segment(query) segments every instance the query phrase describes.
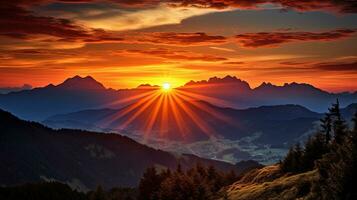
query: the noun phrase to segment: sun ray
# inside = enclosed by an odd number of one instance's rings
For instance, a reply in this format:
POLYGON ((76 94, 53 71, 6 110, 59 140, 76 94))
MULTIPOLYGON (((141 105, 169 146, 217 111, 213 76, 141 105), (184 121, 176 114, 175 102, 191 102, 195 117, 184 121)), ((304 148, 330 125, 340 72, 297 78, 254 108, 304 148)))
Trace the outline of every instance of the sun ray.
POLYGON ((150 134, 152 130, 154 125, 157 120, 158 115, 161 108, 161 107, 163 100, 163 96, 164 95, 160 94, 159 99, 156 101, 155 106, 148 122, 145 127, 144 135, 145 137, 144 139, 150 134))
POLYGON ((211 128, 199 117, 184 103, 182 99, 174 94, 173 93, 173 98, 179 107, 180 106, 183 110, 193 121, 199 128, 200 129, 210 138, 214 138, 215 136, 215 131, 211 128))
POLYGON ((159 134, 160 132, 160 136, 161 138, 164 134, 164 132, 168 130, 168 95, 171 95, 167 93, 163 93, 164 98, 162 104, 162 113, 160 123, 160 129, 159 134))
POLYGON ((156 95, 151 99, 145 102, 142 106, 143 107, 140 107, 138 111, 137 111, 127 120, 119 126, 119 129, 123 129, 127 127, 130 123, 146 110, 146 108, 148 108, 160 95, 160 93, 156 93, 156 95))
POLYGON ((233 125, 237 124, 233 120, 222 113, 221 113, 209 106, 205 103, 204 102, 200 102, 196 99, 193 99, 188 96, 185 94, 180 94, 178 91, 177 96, 178 96, 182 98, 187 101, 188 101, 197 108, 208 113, 215 118, 230 124, 233 125))
POLYGON ((220 99, 204 95, 199 94, 192 92, 187 91, 182 89, 177 89, 176 93, 184 94, 192 98, 193 98, 205 101, 210 102, 216 105, 220 105, 224 106, 233 107, 230 102, 220 99))
POLYGON ((100 126, 103 127, 107 127, 115 121, 126 115, 143 104, 151 99, 156 95, 159 93, 157 92, 155 92, 143 98, 142 98, 138 101, 133 104, 130 105, 120 110, 115 114, 105 118, 99 122, 100 126))
MULTIPOLYGON (((139 100, 152 94, 156 92, 158 90, 156 89, 152 89, 149 91, 138 94, 133 95, 116 101, 106 104, 104 105, 107 106, 112 106, 119 105, 132 102, 135 103, 135 100, 139 100)), ((134 92, 132 91, 128 91, 127 93, 134 92)))
POLYGON ((169 105, 171 108, 174 118, 175 121, 180 133, 182 138, 185 140, 186 136, 186 132, 188 132, 187 127, 183 125, 185 124, 185 123, 182 117, 180 110, 179 110, 177 105, 174 101, 173 99, 173 95, 169 95, 169 105))

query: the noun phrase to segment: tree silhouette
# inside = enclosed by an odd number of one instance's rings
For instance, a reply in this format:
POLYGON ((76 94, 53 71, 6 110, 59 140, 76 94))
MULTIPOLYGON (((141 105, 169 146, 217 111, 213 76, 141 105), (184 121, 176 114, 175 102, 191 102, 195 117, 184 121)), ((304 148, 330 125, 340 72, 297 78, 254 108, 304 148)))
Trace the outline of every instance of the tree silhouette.
POLYGON ((333 129, 335 142, 339 143, 337 144, 342 144, 345 137, 347 131, 346 130, 347 127, 344 120, 343 120, 341 115, 340 110, 339 100, 337 99, 336 101, 329 110, 331 117, 333 117, 332 128, 333 129))
POLYGON ((320 120, 321 124, 322 132, 325 133, 325 143, 328 144, 330 142, 331 138, 332 124, 331 115, 330 113, 326 113, 324 118, 320 120))

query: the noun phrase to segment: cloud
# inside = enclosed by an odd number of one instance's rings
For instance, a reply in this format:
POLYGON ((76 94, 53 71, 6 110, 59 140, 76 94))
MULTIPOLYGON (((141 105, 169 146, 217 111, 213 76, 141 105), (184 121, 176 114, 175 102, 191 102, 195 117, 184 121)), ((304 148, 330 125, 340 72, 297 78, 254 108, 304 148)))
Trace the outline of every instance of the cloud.
POLYGON ((245 62, 237 61, 228 61, 230 62, 225 62, 222 64, 231 65, 240 65, 245 64, 245 62))
POLYGON ((357 13, 357 2, 352 0, 306 0, 302 1, 280 0, 204 0, 206 1, 200 0, 170 0, 176 6, 196 7, 205 8, 211 8, 222 9, 231 7, 235 8, 246 9, 263 9, 262 6, 266 4, 276 4, 281 6, 285 9, 292 9, 300 11, 305 11, 322 10, 338 12, 343 13, 357 13))
POLYGON ((23 40, 36 40, 39 42, 49 42, 47 43, 56 42, 82 42, 89 43, 115 41, 120 41, 123 39, 103 30, 84 27, 77 24, 70 20, 66 19, 50 17, 38 16, 22 7, 15 5, 5 3, 0 6, 0 36, 23 40))
POLYGON ((301 65, 305 65, 310 63, 308 62, 302 62, 288 61, 283 61, 285 62, 280 62, 279 64, 292 66, 301 65))
POLYGON ((209 47, 209 48, 222 51, 231 52, 237 52, 233 49, 221 47, 209 47))
POLYGON ((227 60, 227 58, 215 56, 214 55, 202 54, 181 50, 172 50, 164 48, 155 48, 157 49, 143 50, 127 50, 116 52, 117 53, 123 55, 128 55, 132 54, 136 55, 139 54, 153 57, 152 56, 170 60, 175 60, 194 61, 215 62, 219 61, 223 61, 227 60))
MULTIPOLYGON (((131 32, 127 34, 120 34, 105 30, 82 25, 72 20, 45 16, 39 16, 30 11, 26 7, 13 4, 7 2, 0 6, 0 36, 25 41, 32 41, 35 43, 27 44, 28 47, 32 46, 36 47, 41 46, 43 47, 47 45, 49 48, 51 43, 58 44, 59 49, 60 48, 80 47, 87 43, 102 43, 106 42, 117 43, 140 43, 159 44, 184 46, 191 45, 195 46, 204 45, 214 45, 226 42, 226 38, 222 36, 212 36, 205 33, 184 33, 162 32, 150 33, 138 32, 140 33, 131 32)), ((143 15, 141 18, 145 18, 143 15)), ((160 21, 158 18, 156 21, 160 21)))
POLYGON ((179 24, 183 20, 194 16, 206 14, 212 12, 217 12, 216 9, 185 8, 172 7, 160 4, 155 7, 151 8, 146 7, 141 9, 122 9, 119 7, 113 6, 113 8, 104 8, 96 9, 91 12, 90 10, 86 9, 82 12, 72 12, 69 14, 74 15, 73 19, 89 27, 98 28, 115 31, 121 31, 134 30, 157 26, 172 24, 179 24), (93 15, 92 13, 98 13, 97 15, 93 15))
POLYGON ((227 42, 227 38, 223 36, 214 36, 208 35, 205 33, 200 32, 194 33, 186 33, 164 32, 153 32, 151 33, 141 33, 139 37, 136 37, 136 41, 141 43, 162 44, 166 45, 185 46, 190 45, 194 46, 207 45, 222 44, 227 42))
POLYGON ((263 47, 272 47, 280 45, 285 43, 298 42, 321 41, 332 41, 349 37, 356 33, 356 29, 337 29, 339 30, 334 30, 323 32, 269 32, 247 33, 241 34, 234 36, 237 42, 244 47, 252 48, 263 47))
POLYGON ((354 62, 330 62, 318 63, 314 65, 314 67, 321 70, 330 71, 345 71, 350 72, 357 73, 357 61, 352 61, 354 62))
MULTIPOLYGON (((160 0, 106 0, 109 2, 116 3, 122 6, 133 7, 142 7, 153 6, 165 3, 170 5, 173 7, 183 7, 206 8, 221 9, 230 8, 251 9, 255 9, 259 8, 262 9, 262 6, 266 4, 276 4, 281 6, 286 9, 294 9, 300 11, 325 10, 338 12, 343 13, 357 13, 357 2, 353 0, 305 0, 301 1, 283 0, 160 0)), ((99 0, 57 0, 60 2, 81 2, 79 3, 88 2, 96 2, 99 0)), ((55 0, 32 0, 38 2, 52 2, 55 0)), ((20 2, 25 2, 24 0, 20 2)))

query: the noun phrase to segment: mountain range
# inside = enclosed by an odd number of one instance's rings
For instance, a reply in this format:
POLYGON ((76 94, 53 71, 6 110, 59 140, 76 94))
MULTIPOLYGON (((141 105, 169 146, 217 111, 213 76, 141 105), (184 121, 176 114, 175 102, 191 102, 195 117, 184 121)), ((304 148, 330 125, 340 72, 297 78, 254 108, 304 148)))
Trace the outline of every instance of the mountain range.
MULTIPOLYGON (((295 105, 262 106, 254 108, 244 109, 222 108, 203 101, 182 101, 187 109, 180 109, 178 104, 168 108, 166 112, 164 106, 158 107, 157 116, 153 116, 154 104, 143 109, 145 105, 132 104, 121 109, 94 109, 52 116, 41 123, 56 129, 67 128, 120 133, 153 147, 177 152, 190 153, 203 157, 235 162, 246 159, 252 159, 267 164, 274 163, 283 157, 290 146, 298 142, 304 141, 307 137, 318 130, 319 120, 324 114, 311 111, 303 106, 295 105), (147 123, 154 119, 151 129, 147 131, 147 123), (181 121, 176 119, 174 112, 181 113, 181 121), (171 113, 165 117, 165 113, 171 113), (122 127, 123 123, 128 126, 122 127), (165 128, 161 124, 166 124, 165 128), (167 120, 162 121, 163 117, 167 120)), ((357 104, 352 104, 340 110, 342 115, 348 122, 357 110, 357 104)))
POLYGON ((140 144, 129 138, 116 134, 105 134, 93 132, 66 129, 58 130, 53 130, 35 122, 29 122, 21 120, 7 112, 0 110, 0 156, 1 160, 0 165, 0 181, 1 185, 14 185, 43 180, 46 181, 58 181, 66 183, 79 190, 85 191, 89 189, 93 189, 99 184, 106 188, 110 188, 116 186, 136 186, 138 183, 144 171, 147 167, 154 166, 159 170, 170 168, 175 170, 179 163, 184 168, 192 167, 197 163, 207 166, 212 165, 223 171, 234 170, 239 173, 248 168, 260 166, 257 162, 245 162, 235 165, 219 161, 204 159, 193 155, 183 154, 176 154, 154 149, 140 144))
MULTIPOLYGON (((143 85, 137 88, 116 90, 107 88, 90 76, 84 77, 76 76, 66 80, 62 83, 58 85, 50 85, 25 91, 11 92, 7 94, 0 94, 0 108, 8 111, 24 119, 31 120, 40 121, 57 114, 63 114, 82 110, 104 108, 117 109, 122 108, 136 101, 149 90, 154 90, 158 88, 147 85, 143 85)), ((227 76, 223 78, 213 77, 206 81, 191 81, 178 89, 198 100, 206 101, 214 105, 239 109, 243 109, 251 107, 275 105, 294 104, 300 105, 316 112, 325 112, 330 104, 338 98, 342 106, 346 106, 357 101, 357 93, 350 93, 346 92, 336 94, 327 92, 308 84, 291 83, 287 83, 282 86, 278 86, 267 83, 263 83, 259 87, 252 89, 248 83, 233 76, 227 76)))
POLYGON ((342 107, 357 102, 357 92, 351 93, 347 92, 337 93, 332 93, 319 89, 309 84, 292 82, 279 86, 264 82, 259 86, 255 88, 250 87, 249 83, 234 76, 227 76, 223 78, 212 77, 207 81, 190 81, 181 88, 190 93, 214 98, 216 99, 207 98, 209 102, 219 105, 227 106, 240 109, 265 105, 274 105, 295 104, 303 106, 315 112, 326 112, 329 106, 339 98, 342 107))
MULTIPOLYGON (((213 137, 235 140, 250 136, 256 133, 260 133, 259 137, 256 141, 262 144, 276 145, 280 145, 284 144, 288 146, 303 134, 312 129, 314 125, 324 114, 311 111, 303 106, 297 105, 262 106, 253 108, 243 109, 224 108, 216 106, 204 101, 195 101, 191 102, 182 100, 186 106, 188 111, 194 113, 197 119, 196 121, 191 119, 188 113, 181 111, 181 116, 184 120, 179 123, 183 123, 185 135, 182 135, 179 124, 173 114, 168 115, 166 120, 167 126, 163 133, 160 129, 162 129, 162 119, 164 114, 163 107, 159 107, 158 113, 150 131, 151 137, 188 142, 200 141, 209 139, 213 137)), ((133 104, 120 109, 94 109, 64 114, 55 115, 46 119, 43 123, 53 128, 70 128, 92 130, 123 132, 131 136, 135 136, 132 134, 145 134, 146 128, 144 125, 154 116, 152 114, 153 110, 150 106, 145 109, 141 106, 135 106, 133 104), (121 125, 130 121, 126 127, 121 127, 121 125), (132 115, 140 112, 134 120, 132 115)), ((341 110, 343 117, 350 120, 357 109, 357 104, 352 104, 341 110)), ((170 113, 176 112, 169 108, 167 112, 170 113)))
POLYGON ((132 102, 124 102, 120 100, 143 93, 147 88, 140 87, 133 89, 115 90, 106 88, 100 83, 91 77, 90 76, 84 77, 76 76, 66 80, 62 83, 58 85, 49 84, 48 86, 21 91, 8 93, 9 94, 0 94, 0 108, 8 111, 24 119, 36 121, 39 121, 55 114, 65 113, 82 110, 84 109, 108 107, 119 108, 132 102))

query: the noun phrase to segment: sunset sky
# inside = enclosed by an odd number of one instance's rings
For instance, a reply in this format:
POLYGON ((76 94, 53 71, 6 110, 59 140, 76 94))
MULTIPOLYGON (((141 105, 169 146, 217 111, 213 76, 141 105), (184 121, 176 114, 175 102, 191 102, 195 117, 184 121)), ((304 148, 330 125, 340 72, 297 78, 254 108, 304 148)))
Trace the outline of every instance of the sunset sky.
POLYGON ((44 86, 50 83, 58 84, 67 78, 77 75, 91 75, 106 86, 118 89, 135 87, 143 83, 158 84, 169 82, 175 87, 179 86, 190 80, 200 80, 215 76, 234 75, 250 83, 251 87, 256 87, 265 81, 280 85, 286 82, 304 82, 329 91, 357 91, 357 2, 349 0, 309 0, 301 1, 279 0, 171 0, 162 1, 154 0, 58 0, 8 0, 0 3, 0 87, 12 87, 29 84, 35 87, 44 86))

